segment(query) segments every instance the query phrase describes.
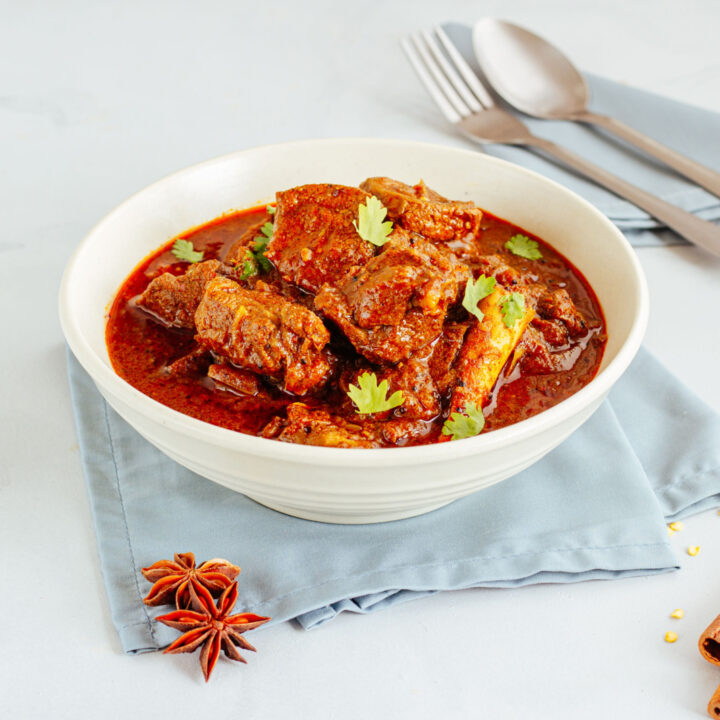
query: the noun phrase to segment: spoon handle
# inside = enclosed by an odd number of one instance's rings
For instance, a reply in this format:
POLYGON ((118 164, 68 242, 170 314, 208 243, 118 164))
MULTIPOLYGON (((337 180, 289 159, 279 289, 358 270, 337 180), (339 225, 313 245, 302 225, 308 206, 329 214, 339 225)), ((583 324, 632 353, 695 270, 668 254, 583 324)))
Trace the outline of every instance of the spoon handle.
POLYGON ((653 157, 661 161, 715 195, 720 197, 720 173, 690 159, 614 118, 604 115, 589 112, 585 112, 571 118, 574 120, 599 126, 612 133, 629 143, 634 145, 653 157))
POLYGON ((570 151, 544 138, 531 136, 523 142, 554 156, 572 168, 588 177, 617 195, 626 199, 645 211, 689 241, 715 255, 720 257, 720 226, 701 219, 627 182, 570 151))

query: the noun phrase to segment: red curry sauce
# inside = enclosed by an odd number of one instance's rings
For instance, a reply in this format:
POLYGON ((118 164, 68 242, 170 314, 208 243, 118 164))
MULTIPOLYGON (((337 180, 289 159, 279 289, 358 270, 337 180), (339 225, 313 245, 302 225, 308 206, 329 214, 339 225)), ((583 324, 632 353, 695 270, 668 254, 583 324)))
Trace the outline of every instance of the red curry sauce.
MULTIPOLYGON (((263 427, 287 405, 299 398, 272 388, 270 401, 236 394, 206 377, 169 377, 163 371, 166 366, 190 352, 194 346, 192 331, 169 328, 156 322, 134 302, 151 281, 165 271, 180 276, 187 268, 187 263, 178 262, 170 252, 174 239, 148 257, 134 270, 121 287, 109 311, 106 332, 107 347, 114 370, 134 387, 166 406, 212 424, 249 434, 259 434, 263 427)), ((485 432, 523 420, 557 404, 587 384, 597 372, 606 342, 604 320, 598 300, 586 280, 570 262, 542 240, 508 222, 484 212, 480 234, 484 254, 501 253, 505 242, 519 232, 540 243, 543 259, 540 263, 514 256, 512 264, 520 270, 532 272, 551 289, 565 288, 591 328, 585 337, 573 342, 572 367, 548 374, 522 375, 517 366, 507 378, 502 372, 486 408, 485 432)), ((222 259, 234 241, 253 225, 269 218, 264 207, 251 209, 222 217, 180 236, 193 242, 195 250, 204 250, 204 259, 222 259)), ((422 444, 437 441, 443 419, 428 424, 428 434, 409 443, 422 444)), ((331 395, 312 399, 312 404, 332 411, 337 399, 331 395)))

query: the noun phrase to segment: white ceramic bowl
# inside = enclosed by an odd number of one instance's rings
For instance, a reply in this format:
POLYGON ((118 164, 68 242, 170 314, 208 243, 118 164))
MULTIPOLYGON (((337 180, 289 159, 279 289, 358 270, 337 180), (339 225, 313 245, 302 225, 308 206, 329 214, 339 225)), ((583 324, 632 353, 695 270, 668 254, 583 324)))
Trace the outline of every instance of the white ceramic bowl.
POLYGON ((60 293, 60 318, 68 344, 112 407, 148 440, 177 462, 204 476, 284 513, 313 520, 341 523, 381 522, 425 513, 502 480, 528 467, 564 440, 591 415, 632 360, 639 347, 647 322, 648 298, 645 280, 633 250, 615 226, 583 199, 559 185, 525 169, 475 152, 412 142, 366 139, 342 139, 296 142, 241 151, 178 172, 140 191, 105 217, 80 244, 65 270, 60 293), (116 375, 110 364, 104 338, 106 311, 117 289, 142 258, 177 234, 232 209, 241 209, 274 198, 274 191, 305 183, 329 182, 353 185, 378 174, 413 182, 421 178, 448 198, 468 200, 542 237, 570 259, 587 278, 600 299, 607 320, 608 342, 599 374, 579 392, 549 410, 517 424, 475 438, 427 446, 383 449, 345 449, 294 445, 237 433, 185 416, 145 396, 116 375))

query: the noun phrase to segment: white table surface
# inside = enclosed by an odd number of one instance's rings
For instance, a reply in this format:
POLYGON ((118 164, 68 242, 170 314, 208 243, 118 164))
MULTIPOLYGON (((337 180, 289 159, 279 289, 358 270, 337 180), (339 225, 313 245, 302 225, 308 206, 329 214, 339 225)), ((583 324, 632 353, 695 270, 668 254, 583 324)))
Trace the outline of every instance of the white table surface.
MULTIPOLYGON (((720 4, 715 0, 489 1, 323 2, 51 2, 0 2, 0 294, 4 316, 0 450, 0 718, 242 717, 247 718, 610 718, 699 718, 720 678, 720 670, 705 663, 695 650, 698 634, 720 610, 720 518, 714 511, 690 518, 672 540, 681 558, 681 572, 623 581, 446 593, 367 616, 343 615, 322 629, 306 633, 290 622, 260 632, 253 639, 260 651, 243 667, 221 660, 207 688, 193 656, 124 656, 110 620, 74 428, 55 301, 62 269, 73 248, 94 223, 129 194, 176 169, 235 149, 297 138, 370 135, 464 144, 449 131, 415 80, 397 45, 400 33, 444 20, 474 21, 482 13, 519 21, 559 44, 584 69, 720 111, 720 4), (662 641, 669 628, 680 635, 674 646, 662 641), (668 619, 675 607, 685 608, 685 620, 668 619), (702 546, 697 558, 683 553, 690 544, 702 546)), ((638 251, 649 280, 653 308, 646 344, 706 400, 720 410, 719 262, 690 247, 638 251)))

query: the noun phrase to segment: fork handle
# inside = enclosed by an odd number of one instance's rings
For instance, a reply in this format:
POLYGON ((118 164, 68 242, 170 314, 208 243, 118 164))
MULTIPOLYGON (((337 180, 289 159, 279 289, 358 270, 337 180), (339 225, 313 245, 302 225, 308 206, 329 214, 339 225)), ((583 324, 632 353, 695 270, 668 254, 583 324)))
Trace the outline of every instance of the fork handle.
POLYGON ((688 158, 614 118, 596 113, 585 112, 572 117, 572 119, 581 122, 596 125, 614 134, 629 143, 638 147, 646 153, 659 160, 715 195, 720 197, 720 173, 688 158))
POLYGON ((623 198, 628 200, 694 244, 720 257, 720 226, 701 219, 627 182, 570 151, 544 138, 532 136, 523 143, 554 156, 570 167, 623 198))

